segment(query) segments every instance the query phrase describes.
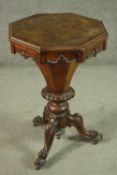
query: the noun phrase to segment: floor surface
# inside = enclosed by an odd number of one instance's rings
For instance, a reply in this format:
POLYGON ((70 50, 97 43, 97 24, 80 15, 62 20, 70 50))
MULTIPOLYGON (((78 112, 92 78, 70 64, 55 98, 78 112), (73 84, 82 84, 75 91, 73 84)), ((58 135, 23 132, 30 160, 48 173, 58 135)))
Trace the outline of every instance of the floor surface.
POLYGON ((76 91, 76 96, 70 102, 70 106, 72 113, 79 112, 84 116, 85 125, 87 129, 96 129, 104 134, 104 139, 101 143, 94 145, 81 141, 75 128, 66 128, 66 132, 60 140, 54 139, 54 142, 46 163, 45 167, 39 171, 35 170, 33 163, 39 150, 42 148, 44 139, 44 126, 38 127, 37 128, 33 127, 32 118, 38 114, 42 114, 43 108, 46 102, 41 96, 40 92, 45 83, 42 75, 36 66, 19 68, 20 67, 9 67, 0 69, 0 120, 0 175, 16 175, 20 174, 24 175, 35 175, 39 174, 44 175, 52 174, 57 175, 72 175, 77 175, 75 174, 84 175, 84 174, 91 175, 116 175, 117 169, 117 124, 116 126, 117 120, 117 77, 116 75, 117 65, 98 65, 96 66, 83 64, 78 68, 74 76, 71 84, 76 91))

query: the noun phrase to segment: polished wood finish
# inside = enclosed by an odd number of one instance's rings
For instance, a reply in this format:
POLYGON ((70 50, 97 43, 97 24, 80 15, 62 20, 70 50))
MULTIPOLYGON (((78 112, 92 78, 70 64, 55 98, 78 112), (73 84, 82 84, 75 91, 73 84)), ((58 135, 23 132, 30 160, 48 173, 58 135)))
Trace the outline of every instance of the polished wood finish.
POLYGON ((67 126, 74 126, 78 131, 81 137, 85 138, 85 140, 90 141, 95 144, 101 140, 102 140, 102 135, 96 131, 90 130, 86 130, 83 123, 83 118, 79 113, 71 114, 69 109, 69 105, 67 101, 74 97, 75 93, 74 89, 70 85, 71 80, 73 75, 79 64, 84 62, 85 60, 89 58, 106 49, 108 35, 106 30, 102 22, 94 19, 70 13, 61 13, 56 14, 37 14, 21 20, 14 22, 9 25, 9 37, 11 45, 11 53, 18 53, 27 58, 31 57, 35 62, 43 74, 47 84, 46 88, 43 88, 41 93, 43 97, 49 101, 45 107, 43 113, 43 117, 38 116, 33 119, 34 126, 38 126, 42 124, 46 124, 45 133, 45 141, 43 149, 40 152, 35 162, 36 168, 39 169, 45 164, 47 156, 52 144, 54 137, 57 134, 59 138, 61 131, 67 126))
POLYGON ((11 49, 14 54, 18 52, 26 58, 30 57, 34 59, 38 59, 42 62, 48 62, 48 60, 55 60, 61 55, 63 55, 69 59, 76 58, 77 62, 81 62, 85 61, 88 57, 95 56, 99 52, 106 49, 107 36, 108 36, 105 28, 102 22, 97 20, 70 13, 62 14, 37 14, 27 18, 14 22, 9 25, 10 30, 9 35, 11 43, 11 49))

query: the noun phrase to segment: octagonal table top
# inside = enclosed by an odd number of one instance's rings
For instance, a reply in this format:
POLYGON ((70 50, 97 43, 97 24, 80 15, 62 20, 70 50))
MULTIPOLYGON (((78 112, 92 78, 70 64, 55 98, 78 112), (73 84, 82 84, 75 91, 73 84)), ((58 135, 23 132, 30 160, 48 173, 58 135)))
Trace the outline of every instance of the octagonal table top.
POLYGON ((102 22, 101 21, 71 13, 58 13, 54 14, 38 14, 19 20, 12 23, 10 23, 10 40, 36 47, 43 51, 50 51, 69 50, 78 50, 78 49, 87 47, 97 41, 105 39, 107 36, 107 32, 102 22))

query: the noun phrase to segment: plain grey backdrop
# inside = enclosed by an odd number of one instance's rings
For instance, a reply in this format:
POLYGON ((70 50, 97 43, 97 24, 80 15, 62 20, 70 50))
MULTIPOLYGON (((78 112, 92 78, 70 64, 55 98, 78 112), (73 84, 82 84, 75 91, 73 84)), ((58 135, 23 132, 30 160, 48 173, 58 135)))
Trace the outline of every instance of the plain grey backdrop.
POLYGON ((117 171, 117 124, 117 52, 117 0, 0 0, 0 175, 33 175, 42 174, 46 175, 51 174, 58 175, 63 174, 72 175, 70 174, 89 175, 116 175, 117 171), (59 141, 55 139, 52 148, 48 157, 46 166, 39 172, 34 169, 33 163, 36 157, 38 151, 42 148, 44 140, 44 127, 33 128, 32 121, 33 117, 39 114, 41 115, 46 101, 42 98, 40 93, 45 84, 43 76, 31 59, 25 61, 20 55, 14 55, 10 53, 10 47, 8 39, 8 26, 10 22, 38 13, 71 12, 98 19, 103 21, 109 35, 107 51, 98 54, 96 58, 92 58, 80 65, 75 74, 71 83, 76 91, 76 97, 70 101, 70 105, 72 113, 77 112, 81 112, 84 117, 84 122, 87 129, 96 129, 104 134, 104 140, 96 146, 82 142, 79 138, 75 129, 73 128, 66 128, 66 134, 59 141))

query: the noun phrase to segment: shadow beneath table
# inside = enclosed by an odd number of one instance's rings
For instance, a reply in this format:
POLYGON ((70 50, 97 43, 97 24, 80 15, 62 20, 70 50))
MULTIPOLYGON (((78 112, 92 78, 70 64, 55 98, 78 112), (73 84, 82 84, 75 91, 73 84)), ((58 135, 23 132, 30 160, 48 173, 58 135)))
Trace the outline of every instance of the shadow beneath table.
POLYGON ((85 144, 82 142, 81 143, 79 138, 78 140, 78 136, 74 136, 73 139, 73 143, 66 146, 62 149, 61 147, 61 150, 59 152, 55 153, 52 157, 48 159, 46 164, 45 167, 46 168, 48 168, 55 164, 59 161, 65 157, 65 155, 69 154, 70 153, 71 155, 72 151, 75 151, 73 150, 77 149, 85 144), (77 143, 76 141, 77 139, 77 143))

